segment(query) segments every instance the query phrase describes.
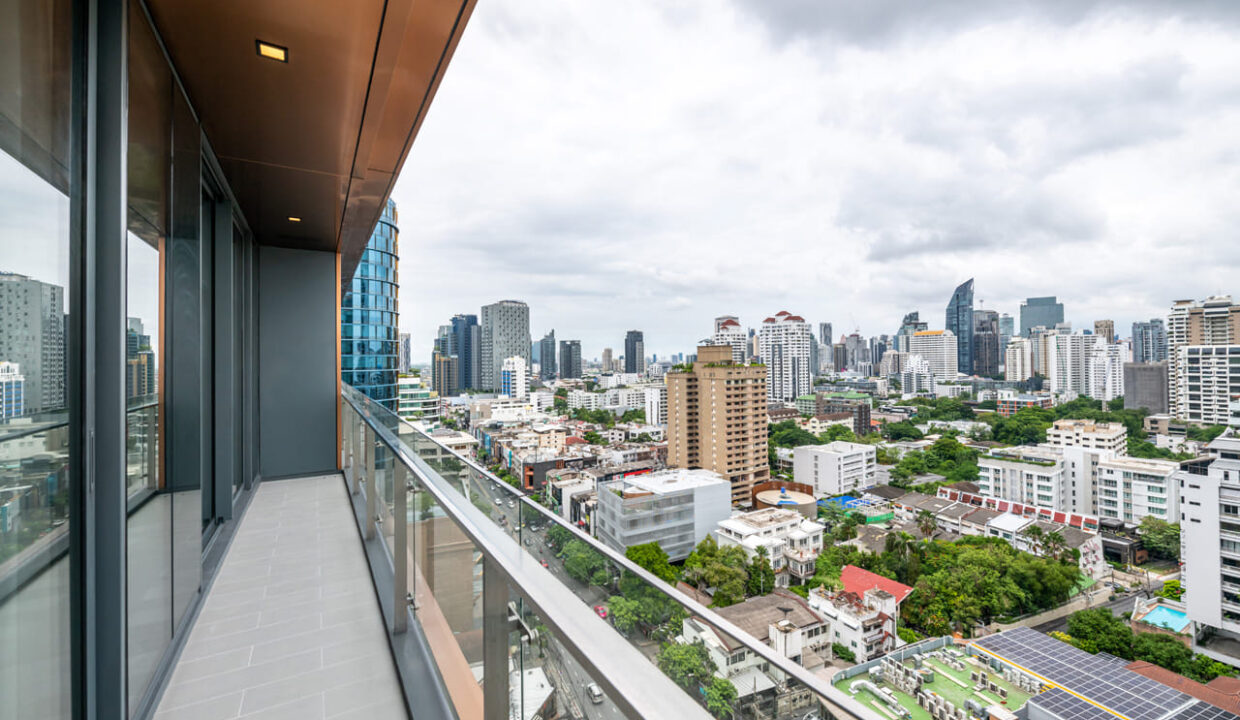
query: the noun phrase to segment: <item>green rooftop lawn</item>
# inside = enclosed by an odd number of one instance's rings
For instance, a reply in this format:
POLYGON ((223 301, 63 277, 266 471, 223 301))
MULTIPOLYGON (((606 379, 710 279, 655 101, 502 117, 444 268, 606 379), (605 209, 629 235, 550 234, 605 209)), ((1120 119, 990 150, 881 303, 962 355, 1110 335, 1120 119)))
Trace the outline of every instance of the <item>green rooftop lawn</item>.
MULTIPOLYGON (((971 697, 986 706, 999 704, 1013 711, 1022 708, 1031 695, 1017 689, 982 664, 972 662, 972 656, 964 658, 966 671, 962 673, 949 668, 937 659, 924 657, 922 661, 936 672, 935 680, 922 687, 944 697, 958 707, 964 707, 964 699, 971 697), (985 691, 980 698, 969 681, 969 673, 976 670, 985 670, 995 684, 1007 690, 1009 696, 1005 705, 1000 698, 985 691), (962 682, 964 687, 949 679, 954 678, 962 682)), ((919 706, 915 698, 896 689, 885 682, 878 685, 891 689, 903 707, 910 711, 913 720, 931 720, 931 714, 919 706)), ((888 718, 886 703, 866 690, 860 690, 853 696, 856 701, 883 716, 888 718), (884 709, 879 710, 874 703, 884 709)), ((835 687, 847 693, 852 682, 870 677, 864 674, 837 681, 835 687)))

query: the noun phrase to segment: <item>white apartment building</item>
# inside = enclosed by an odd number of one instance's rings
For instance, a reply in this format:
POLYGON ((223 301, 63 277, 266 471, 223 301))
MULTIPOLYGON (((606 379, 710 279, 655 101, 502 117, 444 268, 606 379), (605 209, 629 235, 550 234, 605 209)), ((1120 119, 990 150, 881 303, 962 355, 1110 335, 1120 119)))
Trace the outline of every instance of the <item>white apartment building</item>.
POLYGON ((602 409, 604 402, 604 398, 603 394, 574 389, 568 392, 566 400, 570 410, 581 409, 593 410, 602 409))
POLYGON ((504 359, 501 369, 499 395, 518 399, 527 399, 529 392, 529 380, 527 372, 527 363, 524 357, 515 356, 504 359))
POLYGON ((1230 664, 1240 664, 1240 653, 1235 650, 1240 642, 1240 438, 1234 430, 1229 430, 1208 444, 1207 448, 1214 458, 1207 467, 1198 466, 1179 473, 1181 488, 1181 577, 1187 593, 1184 600, 1189 618, 1195 625, 1193 650, 1230 664))
POLYGON ((700 542, 713 532, 720 521, 731 516, 731 484, 719 474, 706 469, 667 469, 646 475, 635 475, 599 485, 598 502, 594 518, 596 536, 622 554, 628 547, 656 541, 673 561, 685 559, 700 542))
POLYGON ((1104 450, 1108 450, 1117 455, 1127 455, 1127 431, 1125 425, 1118 423, 1096 422, 1092 420, 1062 419, 1054 422, 1051 428, 1046 431, 1046 444, 1063 447, 1072 446, 1104 450))
POLYGON ((736 545, 742 547, 751 562, 758 556, 758 548, 765 548, 779 587, 805 583, 815 574, 817 557, 822 551, 825 526, 807 519, 797 511, 777 508, 765 508, 760 510, 737 513, 719 522, 714 534, 719 546, 736 545))
POLYGON ((767 390, 768 400, 774 401, 791 402, 800 396, 812 391, 813 372, 810 366, 810 344, 812 335, 810 325, 801 317, 782 311, 776 315, 765 319, 758 334, 760 356, 767 369, 767 390))
POLYGON ((1126 355, 1130 355, 1130 351, 1122 344, 1109 344, 1100 336, 1095 336, 1098 340, 1093 347, 1090 360, 1089 377, 1090 387, 1089 396, 1097 400, 1110 401, 1125 394, 1123 367, 1126 355))
POLYGON ((647 423, 667 426, 667 388, 665 384, 657 386, 644 388, 644 405, 647 423))
POLYGON ((1175 351, 1179 361, 1181 386, 1172 392, 1178 392, 1179 398, 1174 404, 1177 418, 1190 422, 1209 425, 1218 424, 1226 425, 1233 421, 1231 408, 1234 397, 1240 396, 1240 344, 1224 345, 1192 345, 1175 347, 1175 351))
POLYGON ((1128 457, 1116 457, 1100 461, 1097 471, 1097 515, 1122 520, 1129 523, 1138 523, 1147 516, 1174 523, 1178 522, 1180 512, 1179 463, 1158 459, 1143 459, 1128 457))
POLYGON ((737 364, 741 364, 746 361, 748 340, 747 334, 736 318, 729 317, 716 322, 716 328, 708 344, 718 346, 726 345, 732 348, 732 361, 737 364))
POLYGON ((909 354, 905 352, 893 350, 889 350, 883 354, 879 364, 879 375, 884 378, 893 375, 897 375, 904 371, 904 367, 908 360, 909 354))
POLYGON ((1223 346, 1240 344, 1240 309, 1229 295, 1208 297, 1204 301, 1182 300, 1174 302, 1167 320, 1167 344, 1169 365, 1170 413, 1181 419, 1187 419, 1193 410, 1201 411, 1205 408, 1192 408, 1193 402, 1215 404, 1205 399, 1207 394, 1203 387, 1193 390, 1190 386, 1188 374, 1188 357, 1181 349, 1191 346, 1223 346), (1196 401, 1189 395, 1200 395, 1196 401))
POLYGON ((824 445, 802 446, 793 449, 794 481, 812 486, 817 497, 826 497, 838 495, 870 487, 876 484, 876 448, 871 445, 841 441, 835 441, 824 445))
POLYGON ((908 340, 910 354, 920 356, 928 363, 931 374, 938 380, 955 380, 958 374, 958 347, 956 335, 948 330, 925 330, 914 333, 908 340))
POLYGON ((1094 344, 1099 338, 1093 335, 1058 333, 1051 333, 1043 337, 1046 343, 1047 361, 1047 377, 1052 393, 1066 396, 1070 398, 1082 395, 1089 396, 1091 391, 1090 372, 1094 344))
POLYGON ((1021 381, 1029 379, 1033 374, 1033 347, 1032 342, 1029 338, 1013 337, 1009 341, 1004 352, 1005 359, 1004 374, 1005 381, 1021 381))
POLYGON ((928 361, 920 355, 910 355, 906 361, 900 376, 901 390, 902 394, 915 394, 925 392, 933 392, 935 388, 935 379, 928 361))
MULTIPOLYGON (((423 422, 432 423, 441 417, 441 400, 436 392, 424 386, 420 377, 412 376, 399 376, 397 382, 397 414, 401 419, 412 422, 423 422)), ((3 382, 2 368, 0 370, 0 382, 3 382)))
POLYGON ((1064 509, 1070 499, 1061 453, 1056 448, 1020 446, 995 450, 978 458, 979 473, 977 483, 981 494, 1002 499, 1055 510, 1064 509))
POLYGON ((622 412, 627 410, 642 409, 645 405, 645 390, 641 388, 631 388, 626 387, 607 390, 603 394, 602 406, 606 408, 612 408, 622 412))

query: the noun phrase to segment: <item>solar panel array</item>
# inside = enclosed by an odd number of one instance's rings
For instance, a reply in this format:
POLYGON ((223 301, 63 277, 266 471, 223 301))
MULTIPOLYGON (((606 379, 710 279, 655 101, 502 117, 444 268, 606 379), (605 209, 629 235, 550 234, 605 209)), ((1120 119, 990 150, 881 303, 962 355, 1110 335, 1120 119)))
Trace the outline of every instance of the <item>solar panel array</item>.
POLYGON ((1012 664, 1025 669, 1077 695, 1087 698, 1121 716, 1133 720, 1159 720, 1195 702, 1193 698, 1161 683, 1128 670, 1105 658, 1101 658, 1031 629, 1022 627, 977 640, 975 644, 1012 664))
POLYGON ((1199 701, 1193 706, 1175 716, 1175 720, 1235 720, 1236 715, 1226 710, 1209 704, 1203 701, 1199 701))
POLYGON ((1029 700, 1027 704, 1040 706, 1061 720, 1115 720, 1115 717, 1106 711, 1079 698, 1061 689, 1055 688, 1034 696, 1029 700))

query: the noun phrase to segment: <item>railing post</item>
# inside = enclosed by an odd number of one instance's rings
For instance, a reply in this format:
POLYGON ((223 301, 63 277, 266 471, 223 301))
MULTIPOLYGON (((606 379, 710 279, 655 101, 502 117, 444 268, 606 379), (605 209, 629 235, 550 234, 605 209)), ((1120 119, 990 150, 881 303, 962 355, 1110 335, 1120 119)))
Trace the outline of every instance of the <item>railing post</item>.
POLYGON ((376 465, 376 458, 378 443, 377 432, 368 444, 368 463, 367 468, 368 472, 365 490, 366 512, 366 520, 364 536, 366 540, 374 540, 376 533, 378 487, 376 465))
POLYGON ((484 720, 505 720, 509 717, 508 656, 509 633, 508 614, 508 587, 506 578, 495 561, 489 557, 485 557, 483 563, 483 645, 484 674, 483 681, 484 720))
POLYGON ((360 447, 360 461, 358 471, 355 475, 352 489, 352 493, 356 494, 360 492, 362 484, 365 480, 365 474, 368 467, 368 459, 372 451, 367 440, 367 427, 363 419, 359 417, 359 432, 358 436, 360 447))
POLYGON ((407 485, 407 471, 402 461, 398 458, 394 458, 392 486, 394 495, 393 560, 394 565, 393 622, 393 633, 404 633, 407 629, 408 608, 407 604, 409 552, 408 541, 408 494, 411 490, 407 485))

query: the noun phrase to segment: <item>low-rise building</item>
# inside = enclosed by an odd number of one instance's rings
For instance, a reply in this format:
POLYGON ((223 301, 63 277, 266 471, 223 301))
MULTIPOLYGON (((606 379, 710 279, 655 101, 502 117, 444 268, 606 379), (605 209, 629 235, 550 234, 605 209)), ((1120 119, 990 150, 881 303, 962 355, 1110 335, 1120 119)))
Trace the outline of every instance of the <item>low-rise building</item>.
POLYGON ((1050 409, 1054 407, 1053 397, 1049 393, 1044 394, 1024 394, 1007 397, 1002 397, 997 400, 997 413, 1004 417, 1010 417, 1020 410, 1026 408, 1035 408, 1050 409))
POLYGON ((731 485, 720 475, 709 470, 680 468, 622 478, 599 484, 599 500, 594 519, 596 536, 622 554, 628 547, 656 541, 673 561, 682 560, 725 519, 731 515, 731 485))
POLYGON ((802 426, 805 430, 815 435, 820 435, 825 432, 829 427, 838 425, 846 427, 852 430, 855 425, 855 420, 852 413, 844 412, 832 413, 815 415, 803 421, 802 426))
POLYGON ((842 441, 835 441, 824 445, 802 446, 795 448, 793 453, 794 481, 812 486, 819 497, 833 496, 867 488, 876 484, 876 448, 871 445, 842 441))
POLYGON ((900 605, 914 589, 906 585, 854 566, 846 565, 841 572, 842 590, 832 592, 820 587, 811 590, 808 600, 811 607, 827 620, 830 643, 840 644, 852 651, 857 662, 864 662, 895 649, 900 643, 896 632, 900 605))
POLYGON ((1051 428, 1046 430, 1046 444, 1063 447, 1072 446, 1111 451, 1118 455, 1127 455, 1127 429, 1122 423, 1098 422, 1092 420, 1062 419, 1054 421, 1051 428))
POLYGON ((1063 509, 1067 498, 1067 491, 1062 456, 1055 449, 1038 446, 1019 446, 1010 448, 997 449, 978 458, 979 472, 977 482, 981 494, 992 497, 1055 510, 1063 509))
POLYGON ((807 582, 815 573, 817 558, 823 547, 824 526, 803 517, 798 511, 775 508, 768 508, 754 511, 738 513, 720 522, 714 534, 720 546, 735 545, 742 547, 751 562, 759 555, 759 548, 765 548, 766 556, 776 574, 776 584, 780 587, 807 582))
POLYGON ((1178 523, 1180 516, 1180 490, 1177 475, 1180 468, 1179 463, 1167 460, 1124 457, 1117 457, 1103 460, 1098 464, 1097 513, 1101 517, 1118 519, 1128 523, 1139 523, 1146 515, 1169 522, 1178 523))

